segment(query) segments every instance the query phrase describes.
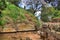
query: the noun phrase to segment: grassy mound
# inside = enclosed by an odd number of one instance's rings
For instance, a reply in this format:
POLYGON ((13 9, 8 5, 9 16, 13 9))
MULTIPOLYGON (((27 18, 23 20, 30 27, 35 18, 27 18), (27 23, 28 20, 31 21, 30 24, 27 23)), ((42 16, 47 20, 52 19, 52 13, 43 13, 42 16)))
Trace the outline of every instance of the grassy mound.
POLYGON ((4 28, 5 28, 7 24, 7 27, 10 23, 13 27, 14 28, 15 26, 17 30, 17 25, 18 23, 21 24, 25 23, 27 26, 27 24, 31 24, 37 26, 39 26, 40 25, 38 21, 33 14, 25 10, 14 5, 15 4, 8 3, 6 8, 4 9, 6 10, 3 10, 1 15, 0 18, 1 18, 0 21, 0 26, 4 28))

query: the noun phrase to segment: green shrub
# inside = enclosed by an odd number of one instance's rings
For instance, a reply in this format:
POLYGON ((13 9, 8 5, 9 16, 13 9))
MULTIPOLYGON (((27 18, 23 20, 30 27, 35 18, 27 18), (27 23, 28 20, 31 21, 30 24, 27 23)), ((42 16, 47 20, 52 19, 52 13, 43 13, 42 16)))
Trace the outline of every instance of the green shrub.
POLYGON ((60 11, 52 7, 48 7, 50 8, 43 8, 41 16, 42 16, 41 19, 46 22, 49 21, 50 21, 48 17, 51 17, 51 21, 53 17, 54 18, 55 18, 59 17, 60 19, 60 11))

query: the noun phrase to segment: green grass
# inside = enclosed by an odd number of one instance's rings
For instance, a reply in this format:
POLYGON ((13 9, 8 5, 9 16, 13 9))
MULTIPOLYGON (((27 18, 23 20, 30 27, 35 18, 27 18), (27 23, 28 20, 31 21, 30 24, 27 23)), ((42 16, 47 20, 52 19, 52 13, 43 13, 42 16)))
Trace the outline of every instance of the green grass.
POLYGON ((5 18, 7 17, 11 18, 14 22, 16 22, 18 17, 20 18, 18 19, 22 22, 26 20, 27 19, 28 20, 25 15, 25 14, 29 14, 33 22, 35 22, 37 25, 39 23, 35 16, 33 15, 34 14, 24 9, 18 7, 13 4, 9 3, 8 3, 6 8, 4 8, 6 9, 2 11, 2 17, 0 17, 1 18, 0 23, 0 25, 3 25, 7 23, 7 20, 10 21, 7 19, 5 18))

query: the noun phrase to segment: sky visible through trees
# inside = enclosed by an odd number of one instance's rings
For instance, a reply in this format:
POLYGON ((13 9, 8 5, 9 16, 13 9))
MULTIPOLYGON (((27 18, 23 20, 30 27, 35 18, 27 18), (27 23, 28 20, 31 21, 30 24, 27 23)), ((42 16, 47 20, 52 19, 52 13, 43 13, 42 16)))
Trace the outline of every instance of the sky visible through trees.
POLYGON ((28 9, 33 8, 35 10, 41 10, 41 8, 43 4, 47 4, 47 2, 50 7, 50 5, 53 6, 57 7, 58 3, 58 1, 56 0, 52 1, 46 0, 21 0, 19 4, 18 5, 23 8, 28 9))

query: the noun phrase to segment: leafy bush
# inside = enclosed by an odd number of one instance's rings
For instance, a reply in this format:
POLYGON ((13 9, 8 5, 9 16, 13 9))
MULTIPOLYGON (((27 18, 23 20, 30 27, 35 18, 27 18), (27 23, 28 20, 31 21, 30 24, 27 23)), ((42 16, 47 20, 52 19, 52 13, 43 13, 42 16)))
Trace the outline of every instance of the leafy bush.
POLYGON ((52 7, 48 7, 50 8, 43 8, 41 16, 42 16, 41 19, 46 22, 49 21, 50 21, 48 17, 52 17, 50 18, 52 21, 52 18, 60 18, 60 10, 58 10, 52 7))
POLYGON ((0 10, 3 10, 6 6, 5 0, 0 0, 0 10))
POLYGON ((54 14, 53 18, 60 18, 60 11, 58 10, 56 10, 54 14))
POLYGON ((41 16, 42 21, 46 22, 49 21, 48 18, 47 8, 43 7, 42 13, 41 16))

